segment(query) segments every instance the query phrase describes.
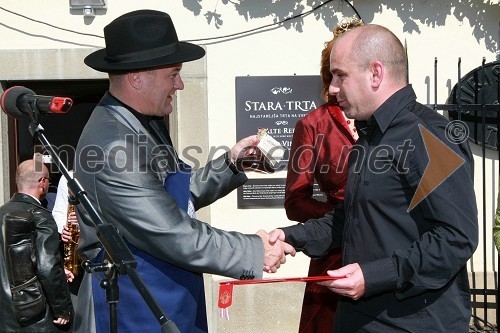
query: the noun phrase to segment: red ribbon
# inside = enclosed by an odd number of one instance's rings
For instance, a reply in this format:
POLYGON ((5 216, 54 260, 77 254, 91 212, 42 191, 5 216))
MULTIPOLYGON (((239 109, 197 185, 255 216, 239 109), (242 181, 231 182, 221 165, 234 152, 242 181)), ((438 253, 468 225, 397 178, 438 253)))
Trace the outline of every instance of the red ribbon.
POLYGON ((305 277, 283 278, 279 278, 247 280, 239 280, 223 281, 219 282, 219 294, 218 307, 221 309, 227 309, 232 303, 233 285, 258 284, 270 283, 283 282, 317 282, 335 280, 345 278, 345 276, 338 277, 326 276, 313 276, 311 277, 305 277))

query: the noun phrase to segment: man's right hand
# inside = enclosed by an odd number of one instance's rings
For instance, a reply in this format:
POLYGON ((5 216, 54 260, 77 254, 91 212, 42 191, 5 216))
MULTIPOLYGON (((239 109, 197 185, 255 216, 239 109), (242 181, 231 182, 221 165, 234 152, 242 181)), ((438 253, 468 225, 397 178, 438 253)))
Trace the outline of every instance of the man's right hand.
POLYGON ((274 240, 271 240, 268 233, 263 230, 259 230, 257 233, 262 239, 264 246, 264 265, 263 270, 269 273, 275 273, 280 266, 286 262, 286 255, 289 254, 295 256, 296 252, 294 248, 290 245, 278 239, 274 240))

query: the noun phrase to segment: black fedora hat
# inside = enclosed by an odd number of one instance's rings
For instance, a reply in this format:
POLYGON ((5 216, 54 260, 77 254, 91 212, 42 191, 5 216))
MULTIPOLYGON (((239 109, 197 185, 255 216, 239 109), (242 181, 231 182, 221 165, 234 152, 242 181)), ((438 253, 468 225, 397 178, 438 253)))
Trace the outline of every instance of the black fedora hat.
POLYGON ((122 72, 145 69, 181 63, 199 59, 205 55, 204 49, 197 45, 185 42, 179 42, 175 28, 169 14, 160 11, 150 10, 138 10, 123 15, 115 19, 104 28, 104 33, 106 48, 93 52, 84 59, 85 64, 98 71, 111 73, 116 72, 122 72))

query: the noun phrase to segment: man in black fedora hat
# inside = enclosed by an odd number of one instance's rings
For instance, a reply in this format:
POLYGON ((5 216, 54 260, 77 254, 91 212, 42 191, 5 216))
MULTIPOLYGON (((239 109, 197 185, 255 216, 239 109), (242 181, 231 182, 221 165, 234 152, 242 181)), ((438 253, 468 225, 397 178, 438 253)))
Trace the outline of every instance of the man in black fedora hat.
MULTIPOLYGON (((282 241, 270 244, 265 232, 260 231, 255 235, 248 235, 216 229, 194 218, 194 212, 224 196, 247 180, 246 175, 233 165, 238 158, 252 153, 258 141, 256 135, 243 139, 225 154, 193 173, 188 165, 178 158, 162 118, 172 112, 172 96, 184 87, 180 74, 183 62, 192 61, 203 57, 205 53, 202 47, 179 41, 170 16, 162 12, 150 10, 139 10, 118 17, 104 28, 106 48, 95 52, 85 58, 85 63, 96 70, 109 73, 110 88, 93 112, 80 138, 76 151, 75 176, 86 191, 90 200, 106 221, 116 226, 138 261, 137 270, 163 309, 182 332, 207 332, 207 326, 202 272, 244 279, 261 278, 263 269, 273 273, 285 260, 285 255, 295 251, 282 241)), ((97 278, 85 274, 79 294, 74 329, 78 332, 109 331, 108 307, 97 278)), ((118 311, 118 328, 120 332, 152 332, 160 330, 158 323, 127 277, 119 277, 120 300, 118 311)), ((79 250, 86 258, 97 261, 102 260, 103 252, 89 216, 80 209, 81 227, 79 250)))

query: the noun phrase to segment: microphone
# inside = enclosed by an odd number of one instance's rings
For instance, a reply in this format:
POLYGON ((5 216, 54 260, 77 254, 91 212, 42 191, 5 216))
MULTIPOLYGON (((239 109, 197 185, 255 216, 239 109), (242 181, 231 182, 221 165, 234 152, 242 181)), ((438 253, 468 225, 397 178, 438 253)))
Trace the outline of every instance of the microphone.
POLYGON ((73 103, 72 99, 67 97, 58 97, 37 95, 31 90, 25 87, 19 86, 13 86, 5 91, 2 95, 0 102, 2 110, 8 115, 13 118, 22 118, 24 113, 33 116, 37 119, 39 114, 44 115, 50 113, 65 113, 69 111, 73 103))

